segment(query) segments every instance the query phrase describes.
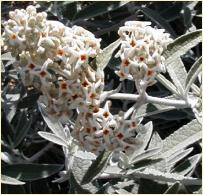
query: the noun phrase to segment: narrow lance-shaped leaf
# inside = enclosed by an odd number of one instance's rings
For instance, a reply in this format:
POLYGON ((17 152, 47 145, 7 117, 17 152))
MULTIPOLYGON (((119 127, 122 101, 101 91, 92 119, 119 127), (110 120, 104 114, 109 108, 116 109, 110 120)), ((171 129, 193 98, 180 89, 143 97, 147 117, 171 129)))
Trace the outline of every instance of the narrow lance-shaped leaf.
POLYGON ((169 74, 172 80, 178 91, 178 94, 182 96, 184 95, 184 86, 186 78, 187 73, 184 65, 180 57, 177 57, 173 59, 173 61, 168 62, 166 59, 166 63, 165 61, 167 71, 169 74))
POLYGON ((64 129, 61 123, 55 118, 47 113, 46 114, 46 109, 44 105, 41 103, 37 104, 39 105, 39 108, 42 115, 46 123, 51 130, 52 132, 65 141, 66 141, 66 133, 65 135, 64 129))
POLYGON ((134 177, 138 178, 142 178, 155 180, 164 182, 174 182, 178 181, 186 185, 201 185, 201 179, 189 177, 185 177, 181 175, 173 173, 167 173, 159 171, 154 169, 147 168, 143 171, 131 170, 132 171, 127 174, 133 174, 134 177))
POLYGON ((1 175, 1 181, 3 184, 16 185, 24 185, 25 183, 16 179, 5 175, 1 175))
POLYGON ((191 86, 197 77, 201 70, 202 61, 202 57, 200 57, 192 66, 187 75, 187 76, 185 84, 186 89, 186 93, 188 92, 191 86))
POLYGON ((169 156, 173 154, 177 151, 181 150, 191 144, 201 139, 201 126, 197 121, 195 118, 194 120, 183 126, 176 131, 165 139, 164 141, 163 139, 163 144, 162 153, 161 157, 165 157, 169 156))
POLYGON ((32 181, 41 179, 46 178, 50 176, 59 172, 64 166, 65 165, 57 164, 15 164, 13 165, 7 165, 2 168, 2 172, 3 174, 20 180, 25 181, 32 181))
POLYGON ((81 194, 90 194, 92 193, 88 190, 83 188, 77 181, 74 176, 72 172, 70 172, 70 182, 71 186, 74 190, 76 193, 81 194))
POLYGON ((91 165, 85 174, 82 180, 81 184, 86 184, 93 180, 98 174, 102 172, 102 171, 105 167, 106 166, 109 159, 112 153, 113 152, 106 151, 104 150, 91 165))
POLYGON ((151 137, 153 129, 153 125, 151 121, 149 122, 143 126, 144 125, 140 125, 138 128, 138 132, 139 131, 137 136, 136 137, 139 141, 140 139, 142 143, 138 145, 134 152, 131 156, 131 159, 134 159, 135 158, 140 154, 144 152, 144 150, 147 146, 151 137))
POLYGON ((176 183, 169 187, 164 193, 165 194, 177 194, 179 187, 179 182, 176 182, 176 183))
POLYGON ((174 60, 175 59, 176 59, 182 55, 190 49, 196 45, 200 42, 201 42, 202 36, 202 31, 200 30, 199 30, 183 35, 175 40, 175 41, 169 44, 163 54, 166 59, 167 63, 167 64, 174 60))
POLYGON ((16 58, 12 57, 11 52, 8 52, 1 55, 1 60, 4 61, 9 61, 10 60, 15 61, 15 59, 16 58))
POLYGON ((139 9, 149 18, 154 22, 160 26, 161 27, 167 30, 169 34, 170 33, 173 37, 176 37, 176 33, 175 32, 168 22, 159 14, 155 11, 146 7, 143 7, 139 9))
POLYGON ((201 160, 201 154, 196 154, 198 155, 195 155, 191 157, 190 157, 183 162, 176 166, 171 172, 180 174, 181 175, 185 175, 187 174, 195 168, 200 160, 201 160))
POLYGON ((66 142, 56 135, 51 133, 40 131, 39 130, 38 134, 45 139, 59 145, 66 147, 68 146, 67 142, 66 142))
POLYGON ((187 148, 189 149, 179 150, 175 153, 173 154, 168 158, 167 159, 167 167, 169 171, 174 165, 175 164, 179 161, 183 159, 185 157, 190 153, 192 152, 193 148, 187 148))
POLYGON ((146 150, 142 153, 138 155, 131 159, 130 158, 131 163, 134 163, 139 161, 142 160, 149 158, 153 156, 161 151, 161 148, 155 148, 147 150, 146 150))
POLYGON ((129 2, 95 2, 93 3, 80 11, 73 17, 74 21, 76 19, 82 20, 80 19, 87 19, 92 18, 99 15, 106 13, 119 8, 120 7, 124 5, 129 2))
POLYGON ((32 124, 32 118, 31 116, 29 120, 27 119, 26 121, 22 119, 24 121, 24 125, 22 126, 18 126, 18 128, 15 135, 14 144, 15 149, 22 141, 25 137, 28 132, 29 131, 32 124))
POLYGON ((156 79, 170 91, 174 94, 177 94, 178 96, 178 92, 176 88, 173 84, 174 83, 172 83, 161 74, 158 74, 156 77, 156 79))
POLYGON ((103 52, 97 55, 99 56, 96 57, 96 61, 97 67, 103 70, 107 65, 112 56, 113 52, 116 50, 119 45, 121 41, 120 39, 117 40, 116 41, 112 43, 101 51, 103 52))
POLYGON ((171 78, 178 89, 180 94, 183 95, 184 95, 184 89, 186 78, 187 73, 180 57, 184 54, 190 49, 196 45, 201 41, 201 30, 197 30, 197 31, 192 32, 182 36, 176 39, 171 43, 166 47, 168 48, 164 51, 163 55, 166 59, 165 63, 167 68, 167 70, 171 78))
POLYGON ((162 160, 164 159, 161 158, 158 158, 154 159, 143 159, 134 163, 132 169, 134 170, 137 169, 135 170, 139 169, 142 169, 150 166, 161 161, 162 160))

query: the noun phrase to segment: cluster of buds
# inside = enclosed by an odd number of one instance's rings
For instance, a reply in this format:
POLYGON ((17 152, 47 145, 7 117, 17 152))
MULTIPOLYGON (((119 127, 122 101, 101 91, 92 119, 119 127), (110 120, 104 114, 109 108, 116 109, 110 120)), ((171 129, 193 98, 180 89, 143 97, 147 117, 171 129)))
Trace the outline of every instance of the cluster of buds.
POLYGON ((120 35, 122 42, 121 47, 119 51, 116 55, 116 57, 120 57, 122 62, 121 63, 119 71, 116 71, 116 73, 120 78, 120 80, 128 79, 135 80, 137 85, 144 86, 149 86, 155 84, 155 77, 158 72, 165 72, 165 67, 163 63, 165 59, 162 55, 163 51, 172 40, 167 32, 165 34, 163 29, 156 29, 151 27, 151 22, 131 21, 125 22, 125 26, 119 28, 118 34, 120 35))

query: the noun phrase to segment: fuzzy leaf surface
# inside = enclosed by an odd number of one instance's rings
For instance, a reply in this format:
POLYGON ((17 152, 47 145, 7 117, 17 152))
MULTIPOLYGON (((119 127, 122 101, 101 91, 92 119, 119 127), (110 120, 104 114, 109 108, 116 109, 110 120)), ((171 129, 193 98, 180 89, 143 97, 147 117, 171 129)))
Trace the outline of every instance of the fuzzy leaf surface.
POLYGON ((201 185, 201 180, 196 178, 189 177, 185 177, 181 175, 173 173, 166 173, 153 169, 147 168, 143 171, 132 171, 132 170, 127 173, 129 174, 133 174, 134 177, 138 178, 142 178, 154 180, 166 182, 174 182, 178 181, 186 185, 201 185))
POLYGON ((52 133, 40 131, 39 130, 38 134, 45 139, 59 145, 66 147, 68 146, 67 142, 66 142, 62 139, 56 135, 52 133))
POLYGON ((181 150, 186 147, 195 142, 201 139, 201 126, 197 121, 195 118, 194 120, 183 126, 176 131, 165 139, 166 140, 163 140, 162 154, 161 157, 166 157, 171 155, 175 153, 176 151, 181 150))
POLYGON ((197 154, 195 155, 191 157, 190 157, 183 162, 176 166, 172 171, 173 173, 177 173, 181 175, 185 175, 187 174, 195 168, 198 163, 201 159, 201 154, 197 154))
POLYGON ((113 152, 106 151, 104 150, 96 159, 91 165, 85 174, 82 180, 81 184, 86 184, 88 183, 95 178, 98 174, 102 172, 102 171, 105 167, 106 166, 109 159, 112 153, 113 152))
POLYGON ((179 188, 179 184, 177 181, 176 183, 169 187, 164 193, 165 194, 177 194, 179 188))
POLYGON ((181 36, 167 46, 167 48, 164 52, 163 54, 166 59, 166 64, 171 63, 169 62, 173 61, 182 55, 190 49, 197 45, 202 39, 202 32, 201 30, 197 30, 197 31, 192 32, 181 36))
POLYGON ((201 68, 202 62, 202 57, 200 57, 192 66, 189 71, 187 75, 187 77, 185 83, 186 90, 187 92, 197 77, 200 72, 202 67, 201 68))
POLYGON ((101 53, 96 57, 96 61, 97 67, 101 68, 103 70, 107 65, 111 58, 113 53, 119 45, 121 41, 119 38, 118 40, 117 40, 114 42, 110 44, 110 45, 103 49, 101 53))
POLYGON ((32 181, 41 179, 46 178, 50 176, 59 172, 64 166, 65 165, 57 164, 15 164, 13 165, 7 165, 2 168, 2 173, 7 175, 8 176, 24 181, 32 181))
POLYGON ((1 181, 3 184, 16 185, 24 185, 25 183, 16 179, 5 175, 1 175, 1 181))

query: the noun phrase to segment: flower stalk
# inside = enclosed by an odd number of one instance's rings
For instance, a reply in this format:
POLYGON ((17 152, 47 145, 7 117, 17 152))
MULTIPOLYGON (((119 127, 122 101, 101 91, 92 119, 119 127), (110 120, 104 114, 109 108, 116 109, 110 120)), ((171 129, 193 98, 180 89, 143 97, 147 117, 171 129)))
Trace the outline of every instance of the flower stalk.
MULTIPOLYGON (((147 95, 146 96, 146 103, 152 103, 165 105, 169 106, 182 107, 190 107, 188 103, 184 100, 178 100, 172 99, 160 98, 147 95)), ((138 101, 140 97, 140 95, 134 94, 121 93, 117 93, 112 95, 111 95, 107 98, 112 99, 118 99, 127 100, 138 101)))

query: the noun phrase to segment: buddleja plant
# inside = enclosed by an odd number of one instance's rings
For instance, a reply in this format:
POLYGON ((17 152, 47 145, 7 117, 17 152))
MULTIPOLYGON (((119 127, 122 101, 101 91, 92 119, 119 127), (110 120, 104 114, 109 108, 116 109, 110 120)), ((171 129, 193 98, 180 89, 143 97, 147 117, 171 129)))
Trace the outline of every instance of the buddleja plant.
MULTIPOLYGON (((199 153, 186 159, 185 157, 194 150, 190 145, 201 140, 201 88, 196 83, 197 78, 201 81, 201 58, 197 60, 187 73, 180 57, 201 41, 201 31, 199 30, 184 35, 174 40, 162 29, 152 28, 151 22, 137 21, 128 21, 118 29, 119 39, 102 50, 100 46, 101 39, 96 38, 91 32, 79 26, 68 27, 58 21, 48 20, 45 12, 37 12, 35 6, 29 6, 25 9, 12 11, 9 14, 10 19, 3 23, 4 29, 3 36, 3 50, 9 52, 24 87, 32 87, 40 93, 38 100, 38 107, 51 132, 38 131, 39 135, 49 141, 62 146, 65 158, 64 166, 53 166, 53 170, 47 177, 59 171, 59 177, 52 181, 59 183, 69 181, 69 193, 133 193, 142 192, 143 185, 158 185, 161 192, 174 193, 188 185, 201 185, 200 179, 191 176, 201 157, 199 153), (190 108, 193 112, 195 119, 183 126, 164 140, 155 132, 153 134, 153 121, 143 124, 143 117, 162 113, 166 111, 185 108, 190 108), (104 69, 114 57, 121 61, 115 72, 119 77, 120 81, 131 80, 134 84, 137 90, 136 94, 119 93, 121 89, 121 83, 116 89, 109 91, 105 90, 105 80, 104 69), (148 87, 153 85, 158 81, 172 93, 169 97, 161 98, 148 95, 147 91, 148 87), (128 100, 137 102, 125 112, 121 110, 117 113, 111 113, 111 99, 128 100), (112 184, 109 180, 103 187, 99 182, 103 179, 116 179, 112 184), (150 113, 146 109, 148 105, 153 105, 156 109, 150 113), (170 75, 171 82, 164 76, 166 72, 170 75)), ((29 179, 23 174, 19 175, 13 174, 12 166, 6 165, 3 171, 2 181, 7 184, 22 185, 29 179)), ((20 162, 26 162, 26 157, 23 161, 16 160, 18 167, 20 162)), ((14 149, 22 140, 14 143, 14 149)), ((32 164, 37 173, 37 164, 32 164)), ((26 124, 25 129, 30 128, 26 124)))

